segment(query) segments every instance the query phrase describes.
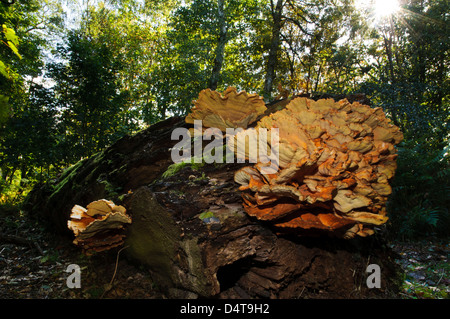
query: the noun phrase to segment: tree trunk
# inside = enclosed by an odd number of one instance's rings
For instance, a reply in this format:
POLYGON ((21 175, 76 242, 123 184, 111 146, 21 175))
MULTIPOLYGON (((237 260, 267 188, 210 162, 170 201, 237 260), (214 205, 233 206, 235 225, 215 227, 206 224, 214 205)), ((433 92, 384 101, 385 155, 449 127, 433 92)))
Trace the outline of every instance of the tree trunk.
MULTIPOLYGON (((393 38, 392 29, 389 33, 389 38, 388 40, 387 35, 383 35, 385 50, 387 58, 388 58, 389 76, 392 86, 395 88, 396 83, 396 79, 394 69, 393 54, 392 50, 393 38)), ((392 119, 393 123, 397 126, 402 127, 398 117, 397 110, 396 112, 395 107, 394 107, 390 109, 390 110, 392 114, 392 119)))
POLYGON ((233 172, 238 166, 231 164, 219 168, 209 167, 200 172, 187 167, 172 177, 138 189, 125 203, 133 217, 133 222, 129 228, 125 251, 130 259, 151 269, 153 279, 169 298, 352 298, 384 296, 395 289, 394 279, 396 269, 391 256, 375 238, 362 238, 349 241, 329 238, 305 238, 280 236, 267 225, 251 218, 243 211, 240 197, 233 181, 233 172), (366 269, 369 264, 377 264, 382 267, 381 280, 381 289, 369 289, 366 283, 367 276, 366 269))
POLYGON ((218 43, 216 48, 215 55, 214 64, 211 76, 209 82, 209 88, 213 90, 217 88, 220 77, 220 73, 222 68, 224 57, 224 50, 227 40, 227 27, 225 14, 224 7, 224 0, 218 0, 218 14, 219 36, 218 43))
POLYGON ((282 18, 283 0, 278 0, 275 8, 272 0, 271 2, 271 6, 273 22, 272 31, 272 35, 268 58, 267 62, 265 83, 264 84, 264 97, 267 99, 271 99, 271 93, 272 93, 275 76, 275 72, 278 60, 278 52, 280 44, 282 23, 282 18))
POLYGON ((388 59, 389 72, 389 76, 392 84, 395 84, 396 81, 395 78, 393 63, 392 48, 392 35, 390 34, 388 40, 387 36, 383 36, 386 55, 388 59))
MULTIPOLYGON (((326 237, 299 237, 295 235, 282 235, 268 223, 249 216, 244 210, 239 185, 234 182, 234 172, 249 164, 243 163, 221 164, 209 164, 195 169, 188 165, 180 170, 167 174, 171 159, 171 149, 178 142, 171 139, 174 128, 189 127, 182 118, 169 118, 131 137, 125 137, 107 149, 65 171, 55 184, 34 189, 28 197, 23 209, 42 214, 54 222, 56 228, 71 235, 67 227, 69 216, 74 205, 86 207, 89 203, 104 198, 124 207, 133 220, 127 229, 124 252, 129 260, 144 266, 149 270, 156 285, 169 298, 348 298, 386 297, 398 288, 396 281, 396 267, 389 248, 375 236, 348 240, 326 237), (366 270, 369 263, 381 266, 381 288, 369 289, 366 283, 368 274, 366 270)), ((277 105, 268 105, 269 110, 276 110, 277 105)))

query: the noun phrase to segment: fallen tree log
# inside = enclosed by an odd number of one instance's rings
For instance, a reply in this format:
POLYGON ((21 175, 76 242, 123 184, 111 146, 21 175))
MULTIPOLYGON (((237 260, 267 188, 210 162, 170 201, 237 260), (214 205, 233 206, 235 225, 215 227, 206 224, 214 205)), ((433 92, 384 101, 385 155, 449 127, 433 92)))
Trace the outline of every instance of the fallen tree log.
MULTIPOLYGON (((234 181, 235 173, 249 165, 245 163, 180 165, 167 174, 171 162, 171 149, 178 141, 172 140, 171 133, 176 128, 190 128, 183 118, 171 118, 133 136, 124 138, 102 152, 69 168, 54 184, 35 189, 28 197, 26 209, 42 213, 61 231, 68 233, 67 222, 74 204, 84 206, 94 201, 104 198, 124 206, 132 218, 132 222, 126 229, 125 244, 128 248, 123 252, 130 261, 146 266, 151 271, 153 280, 168 298, 210 298, 356 298, 386 296, 398 289, 396 278, 397 269, 390 251, 379 237, 344 239, 325 236, 317 237, 300 237, 295 234, 280 234, 276 226, 267 220, 254 218, 246 212, 239 184, 234 181), (369 289, 366 284, 366 267, 374 263, 381 267, 381 289, 369 289)), ((279 105, 273 104, 266 107, 275 111, 279 105)))
POLYGON ((243 209, 238 189, 233 180, 232 172, 238 169, 240 165, 228 164, 220 168, 208 167, 198 172, 187 166, 175 175, 136 190, 125 202, 133 217, 133 221, 128 230, 126 253, 131 260, 146 265, 152 270, 153 278, 170 298, 179 298, 342 298, 385 297, 397 290, 396 275, 397 269, 391 253, 379 238, 356 238, 349 240, 321 237, 278 236, 271 225, 250 217, 243 209), (381 289, 369 289, 366 284, 368 264, 379 264, 383 270, 381 274, 381 289))

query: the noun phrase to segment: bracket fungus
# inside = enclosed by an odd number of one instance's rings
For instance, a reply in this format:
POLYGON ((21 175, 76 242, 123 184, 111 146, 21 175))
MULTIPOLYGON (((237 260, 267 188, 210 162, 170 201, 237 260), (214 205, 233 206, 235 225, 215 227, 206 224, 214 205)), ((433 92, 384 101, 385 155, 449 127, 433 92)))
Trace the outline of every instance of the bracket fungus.
POLYGON ((392 191, 389 181, 395 174, 397 153, 395 145, 401 142, 403 135, 397 126, 392 125, 380 107, 373 108, 357 101, 352 103, 347 100, 321 99, 316 101, 305 97, 297 97, 286 101, 286 106, 265 116, 268 111, 261 97, 243 92, 237 93, 235 88, 230 87, 222 94, 208 89, 201 91, 192 111, 185 120, 188 124, 201 119, 204 127, 215 127, 226 133, 226 128, 243 128, 233 136, 228 147, 241 159, 248 160, 255 165, 244 167, 236 172, 234 178, 241 187, 244 209, 250 215, 265 221, 269 221, 281 231, 294 231, 298 233, 327 233, 346 238, 371 235, 375 226, 384 224, 388 220, 385 207, 387 198, 392 191), (254 121, 258 121, 254 127, 247 128, 254 121), (259 159, 254 155, 255 151, 260 155, 259 159), (257 148, 248 146, 257 144, 257 148), (274 128, 277 133, 270 133, 274 128))
POLYGON ((197 100, 192 102, 195 104, 190 113, 185 119, 186 123, 194 124, 194 120, 202 120, 203 127, 219 128, 223 133, 228 128, 242 128, 246 129, 248 125, 254 122, 267 110, 263 99, 256 94, 249 94, 244 91, 238 93, 236 88, 230 87, 222 93, 209 89, 205 89, 200 92, 197 100))
MULTIPOLYGON (((387 220, 385 205, 388 197, 392 190, 388 181, 394 176, 397 155, 394 146, 404 138, 399 128, 390 123, 381 108, 372 108, 358 102, 350 103, 345 99, 337 102, 332 99, 323 99, 316 101, 305 98, 295 98, 283 109, 260 119, 256 126, 256 133, 260 129, 279 128, 279 140, 276 145, 269 145, 270 150, 278 153, 278 171, 274 174, 268 174, 263 171, 264 164, 258 162, 252 167, 244 167, 235 173, 235 181, 240 184, 245 209, 248 214, 262 220, 269 220, 280 230, 296 230, 301 234, 303 229, 308 233, 325 231, 340 237, 350 238, 356 235, 365 236, 373 234, 373 226, 384 224, 387 220)), ((247 159, 251 155, 240 149, 247 159)))
POLYGON ((89 203, 86 208, 76 205, 72 208, 68 228, 73 231, 75 238, 73 242, 77 246, 81 247, 86 254, 90 254, 110 249, 122 245, 125 235, 123 230, 126 224, 130 224, 132 220, 130 216, 126 214, 126 209, 122 206, 116 205, 111 201, 103 199, 89 203))

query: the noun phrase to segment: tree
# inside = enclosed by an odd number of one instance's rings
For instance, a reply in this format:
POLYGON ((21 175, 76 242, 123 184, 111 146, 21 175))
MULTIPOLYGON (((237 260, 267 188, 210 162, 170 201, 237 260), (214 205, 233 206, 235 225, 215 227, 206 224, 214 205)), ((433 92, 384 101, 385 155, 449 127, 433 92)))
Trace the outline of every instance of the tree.
POLYGON ((71 149, 69 162, 91 155, 109 144, 133 129, 133 120, 127 112, 127 93, 123 89, 118 75, 124 66, 120 58, 114 55, 112 48, 103 41, 102 37, 94 37, 79 30, 70 32, 68 39, 68 47, 59 49, 61 56, 69 62, 57 63, 51 67, 51 74, 56 82, 55 89, 59 107, 62 111, 61 120, 66 132, 66 143, 71 149))
POLYGON ((228 28, 226 20, 224 8, 224 4, 225 0, 217 0, 217 15, 219 34, 217 45, 215 52, 215 56, 213 66, 212 73, 210 78, 208 87, 214 91, 217 87, 220 76, 220 72, 222 68, 224 57, 224 51, 227 40, 227 32, 228 28))
POLYGON ((10 118, 6 126, 0 130, 1 142, 0 152, 1 156, 0 167, 3 174, 3 180, 11 183, 14 175, 18 171, 20 171, 21 180, 27 178, 33 179, 37 175, 39 179, 43 180, 43 174, 47 175, 50 174, 50 167, 58 165, 61 154, 57 152, 57 140, 58 136, 57 127, 57 111, 52 92, 41 85, 33 84, 30 88, 26 99, 22 100, 20 109, 15 108, 14 116, 10 118))
POLYGON ((287 1, 279 0, 275 2, 271 0, 267 21, 271 26, 271 33, 268 48, 264 86, 264 96, 270 99, 274 83, 277 79, 279 83, 289 87, 291 91, 302 92, 318 91, 321 87, 320 83, 324 82, 327 66, 327 61, 332 54, 331 50, 335 46, 335 42, 347 31, 346 22, 351 16, 349 2, 345 0, 341 1, 317 0, 311 1, 287 1))
POLYGON ((377 61, 370 73, 372 78, 363 84, 361 89, 372 95, 375 101, 388 110, 394 123, 400 126, 408 138, 420 139, 426 137, 441 149, 448 130, 449 110, 448 96, 449 88, 448 78, 449 67, 447 62, 450 50, 448 41, 449 29, 446 25, 448 18, 445 13, 449 8, 449 4, 445 1, 409 1, 405 4, 405 8, 396 15, 389 17, 385 24, 379 23, 377 27, 379 31, 373 33, 374 48, 369 52, 373 60, 377 61))
POLYGON ((195 0, 185 4, 172 12, 167 28, 158 40, 159 44, 156 48, 157 63, 151 73, 153 86, 152 91, 157 112, 176 114, 184 114, 190 109, 192 100, 196 98, 199 91, 208 87, 215 87, 220 90, 232 85, 243 89, 250 88, 254 90, 260 90, 261 65, 262 54, 259 41, 254 43, 248 40, 258 39, 259 31, 255 28, 258 24, 258 15, 260 11, 259 2, 255 0, 238 1, 234 0, 216 2, 208 0, 195 0))
POLYGON ((43 75, 43 50, 47 48, 52 36, 60 29, 60 6, 51 1, 42 2, 35 0, 18 2, 6 6, 4 1, 0 5, 1 42, 0 50, 0 184, 11 184, 14 179, 20 193, 27 180, 33 180, 37 177, 43 179, 44 170, 48 173, 51 165, 55 159, 53 151, 54 141, 53 129, 56 119, 50 92, 35 83, 43 75), (47 32, 41 32, 45 28, 47 32))
POLYGON ((282 14, 284 5, 284 0, 277 0, 276 4, 271 0, 270 1, 270 11, 272 19, 272 33, 266 67, 266 75, 264 85, 264 91, 266 99, 270 97, 272 90, 275 77, 275 70, 277 66, 278 57, 278 53, 281 41, 281 29, 283 25, 283 18, 282 14))

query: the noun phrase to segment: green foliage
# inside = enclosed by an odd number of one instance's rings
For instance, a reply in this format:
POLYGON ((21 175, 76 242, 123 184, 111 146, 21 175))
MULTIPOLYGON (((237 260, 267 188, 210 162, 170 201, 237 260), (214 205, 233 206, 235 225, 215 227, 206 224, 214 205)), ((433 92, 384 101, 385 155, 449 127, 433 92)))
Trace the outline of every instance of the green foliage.
MULTIPOLYGON (((6 22, 10 22, 9 20, 11 16, 7 7, 2 3, 0 6, 0 12, 3 19, 0 20, 3 24, 2 25, 0 35, 1 35, 0 40, 9 50, 5 51, 2 45, 3 50, 0 49, 0 73, 4 78, 0 77, 0 88, 2 88, 2 93, 6 92, 4 87, 5 79, 9 81, 13 80, 14 71, 3 61, 10 61, 9 53, 12 51, 17 57, 21 59, 22 57, 19 53, 17 48, 19 41, 13 29, 7 27, 6 22)), ((0 124, 5 122, 9 114, 9 103, 8 105, 9 96, 1 94, 0 97, 0 124)))
MULTIPOLYGON (((60 0, 17 1, 11 6, 0 5, 0 190, 3 202, 18 200, 35 181, 45 182, 54 177, 60 170, 96 153, 120 138, 172 115, 186 115, 200 91, 212 83, 211 79, 218 74, 218 91, 231 86, 254 93, 263 93, 272 43, 278 44, 270 58, 275 60, 274 88, 280 83, 294 93, 306 92, 343 93, 362 92, 369 96, 375 106, 380 106, 405 135, 405 141, 399 149, 398 167, 389 204, 392 234, 411 238, 428 234, 447 235, 449 223, 449 160, 448 149, 450 110, 449 55, 448 1, 402 1, 403 10, 374 24, 370 16, 353 8, 351 0, 310 0, 306 1, 228 0, 222 2, 209 0, 171 1, 150 0, 88 1, 72 15, 78 17, 78 24, 65 24, 60 0), (278 33, 274 31, 277 4, 282 6, 278 33), (219 12, 219 3, 223 3, 223 16, 219 12), (216 63, 218 57, 223 59, 219 68, 216 63)), ((172 176, 188 165, 195 170, 205 164, 190 162, 172 164, 163 175, 163 179, 172 176)))
MULTIPOLYGON (((9 106, 8 102, 9 98, 9 97, 4 95, 0 95, 0 123, 4 123, 7 119, 9 114, 8 110, 9 106)), ((1 64, 1 60, 0 63, 1 64)), ((1 68, 1 65, 0 66, 1 68)))
POLYGON ((170 165, 165 172, 162 173, 162 178, 167 178, 173 176, 188 164, 187 162, 182 162, 178 163, 175 163, 170 165))
POLYGON ((61 57, 68 61, 52 65, 50 69, 56 84, 54 89, 58 97, 57 104, 62 111, 62 120, 60 124, 68 134, 64 141, 65 147, 73 149, 67 154, 71 154, 70 162, 89 156, 99 151, 114 141, 135 129, 135 124, 127 109, 127 93, 123 91, 118 74, 125 66, 106 43, 102 37, 94 38, 77 31, 69 33, 67 48, 60 48, 61 57))
POLYGON ((19 52, 17 46, 18 48, 19 43, 19 39, 13 29, 7 27, 5 23, 2 26, 2 31, 5 38, 5 40, 3 41, 6 46, 10 48, 13 53, 20 59, 22 59, 22 57, 19 52))
POLYGON ((414 145, 405 145, 399 149, 398 167, 393 185, 393 193, 389 199, 388 208, 390 215, 392 233, 402 238, 418 238, 432 235, 448 237, 448 230, 450 226, 450 161, 449 148, 439 151, 427 148, 420 144, 414 145))

